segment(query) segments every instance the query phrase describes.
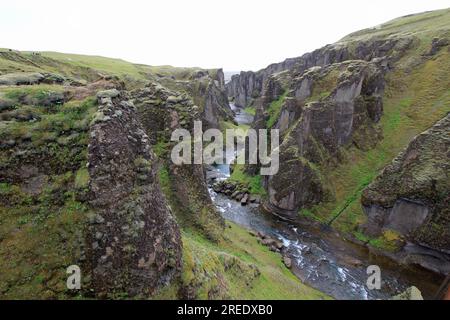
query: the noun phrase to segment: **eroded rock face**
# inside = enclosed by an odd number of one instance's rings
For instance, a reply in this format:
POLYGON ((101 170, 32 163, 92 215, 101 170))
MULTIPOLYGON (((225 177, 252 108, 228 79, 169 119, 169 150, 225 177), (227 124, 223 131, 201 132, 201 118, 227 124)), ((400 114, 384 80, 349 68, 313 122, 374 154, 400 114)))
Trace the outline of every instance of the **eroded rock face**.
POLYGON ((346 145, 353 144, 362 149, 371 147, 378 142, 381 137, 377 124, 381 116, 382 110, 381 94, 384 87, 383 73, 377 64, 360 61, 351 61, 343 63, 331 65, 325 68, 315 68, 299 78, 292 81, 289 94, 281 108, 280 115, 274 127, 279 129, 284 136, 280 149, 280 169, 276 175, 268 177, 267 186, 269 197, 268 209, 275 212, 295 215, 299 208, 319 203, 329 194, 326 181, 322 175, 321 165, 331 166, 340 158, 340 149, 346 145))
MULTIPOLYGON (((168 89, 159 85, 151 84, 145 88, 133 92, 132 96, 145 131, 148 133, 151 145, 161 144, 165 145, 165 152, 158 155, 162 163, 166 168, 170 176, 168 183, 170 188, 170 202, 179 222, 183 225, 193 226, 198 229, 207 237, 213 240, 218 240, 221 236, 225 224, 223 219, 218 212, 211 200, 206 183, 204 167, 199 164, 191 164, 175 165, 171 159, 171 149, 177 143, 170 140, 172 132, 177 129, 187 129, 193 136, 194 121, 204 120, 204 114, 199 107, 195 105, 189 96, 168 89)), ((211 124, 203 122, 203 131, 211 124)))
POLYGON ((230 82, 226 84, 229 97, 234 99, 236 106, 246 107, 254 102, 256 98, 262 96, 266 80, 272 75, 287 70, 300 74, 315 66, 324 66, 349 60, 361 60, 370 61, 374 59, 389 56, 389 61, 384 62, 388 65, 395 60, 406 50, 410 47, 414 39, 413 37, 402 37, 398 38, 394 38, 364 41, 360 41, 350 44, 346 42, 341 42, 329 45, 299 57, 287 59, 283 62, 270 65, 268 67, 257 72, 248 71, 233 76, 230 82))
POLYGON ((90 132, 88 164, 90 179, 90 206, 95 214, 91 216, 87 236, 88 248, 87 252, 91 273, 91 283, 98 296, 113 296, 118 293, 126 293, 130 296, 147 297, 168 283, 180 273, 181 265, 181 241, 178 227, 160 189, 156 174, 156 164, 155 157, 150 147, 149 139, 137 117, 134 105, 119 95, 117 90, 98 93, 99 108, 90 132))
MULTIPOLYGON (((397 156, 367 188, 363 192, 361 201, 368 217, 368 221, 363 229, 367 233, 374 236, 378 236, 386 229, 391 229, 401 234, 411 244, 408 250, 412 256, 421 256, 432 255, 429 250, 434 250, 449 254, 450 250, 450 186, 449 179, 450 165, 448 160, 450 156, 450 115, 448 115, 428 130, 417 136, 402 153, 397 156), (421 251, 416 247, 421 247, 421 251)), ((436 267, 442 271, 445 265, 450 269, 450 260, 441 260, 442 268, 436 267)), ((417 263, 429 263, 418 258, 417 263)))
POLYGON ((216 70, 205 70, 197 72, 189 81, 179 81, 175 84, 170 84, 168 87, 175 90, 187 92, 194 102, 199 108, 201 120, 204 122, 204 128, 219 128, 221 120, 233 121, 233 114, 228 102, 228 99, 225 86, 224 74, 221 68, 216 70))

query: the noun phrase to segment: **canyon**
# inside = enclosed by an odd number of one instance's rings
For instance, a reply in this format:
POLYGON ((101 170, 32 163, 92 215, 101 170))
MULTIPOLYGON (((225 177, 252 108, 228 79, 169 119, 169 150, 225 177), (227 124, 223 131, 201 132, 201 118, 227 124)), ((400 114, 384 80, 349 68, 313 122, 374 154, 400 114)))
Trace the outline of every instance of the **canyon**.
POLYGON ((46 52, 25 52, 0 48, 0 271, 0 299, 88 299, 388 299, 412 286, 418 287, 425 298, 432 298, 450 269, 449 157, 450 153, 450 9, 401 17, 374 28, 357 31, 335 43, 255 72, 247 70, 230 76, 221 69, 160 67, 134 64, 117 59, 46 52), (252 164, 174 164, 170 152, 178 142, 171 139, 174 130, 183 129, 193 133, 200 120, 204 129, 280 130, 279 171, 273 175, 259 175, 260 166, 252 164), (368 266, 379 265, 383 273, 382 290, 370 291, 366 286, 368 266), (66 267, 77 264, 82 272, 81 290, 66 289, 66 267))

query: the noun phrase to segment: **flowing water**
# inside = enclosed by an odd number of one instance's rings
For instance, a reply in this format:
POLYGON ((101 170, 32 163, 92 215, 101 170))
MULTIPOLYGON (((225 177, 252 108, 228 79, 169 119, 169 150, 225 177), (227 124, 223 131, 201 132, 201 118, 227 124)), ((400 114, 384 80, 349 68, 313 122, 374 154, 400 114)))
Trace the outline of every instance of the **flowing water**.
MULTIPOLYGON (((263 212, 255 205, 243 206, 238 202, 230 199, 222 194, 217 194, 210 187, 209 191, 212 199, 223 217, 253 231, 262 233, 283 242, 284 246, 283 253, 292 259, 292 272, 303 282, 338 299, 387 299, 413 285, 419 287, 425 297, 431 297, 438 284, 436 276, 423 270, 416 270, 406 269, 391 263, 387 263, 385 259, 371 255, 366 248, 351 243, 344 240, 330 228, 320 227, 310 224, 282 220, 270 214, 263 212), (375 264, 381 267, 381 290, 368 290, 366 283, 368 276, 366 271, 368 266, 375 264)), ((218 180, 224 180, 230 176, 230 167, 227 163, 210 168, 208 174, 218 180)), ((235 115, 235 120, 240 124, 250 124, 254 118, 239 108, 231 105, 235 115)))

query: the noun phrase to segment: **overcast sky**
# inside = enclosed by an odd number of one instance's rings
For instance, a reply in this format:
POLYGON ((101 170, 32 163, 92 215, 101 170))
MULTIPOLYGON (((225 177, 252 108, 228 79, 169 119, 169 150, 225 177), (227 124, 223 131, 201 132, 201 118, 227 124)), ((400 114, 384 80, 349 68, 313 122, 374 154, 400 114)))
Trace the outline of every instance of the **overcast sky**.
POLYGON ((120 58, 133 62, 154 65, 195 66, 208 68, 223 67, 226 71, 257 70, 271 63, 281 61, 288 57, 294 57, 338 40, 347 34, 360 29, 377 25, 391 19, 408 14, 450 7, 450 0, 410 0, 406 1, 388 0, 367 1, 361 0, 306 0, 254 0, 129 0, 125 1, 105 0, 2 0, 0 7, 0 47, 20 50, 53 51, 98 55, 120 58))

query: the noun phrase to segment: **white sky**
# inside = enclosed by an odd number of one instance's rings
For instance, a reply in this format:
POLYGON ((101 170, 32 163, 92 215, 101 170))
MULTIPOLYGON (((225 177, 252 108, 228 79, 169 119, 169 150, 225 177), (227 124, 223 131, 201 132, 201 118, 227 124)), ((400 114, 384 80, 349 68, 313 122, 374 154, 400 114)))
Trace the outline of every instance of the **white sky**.
POLYGON ((338 40, 347 34, 367 27, 371 27, 402 15, 450 7, 450 0, 366 0, 309 0, 305 1, 295 0, 147 0, 130 0, 124 1, 104 0, 0 0, 0 47, 20 50, 53 51, 98 55, 120 58, 133 62, 152 65, 195 66, 208 68, 223 67, 226 71, 257 70, 271 63, 281 61, 288 57, 294 57, 338 40))

